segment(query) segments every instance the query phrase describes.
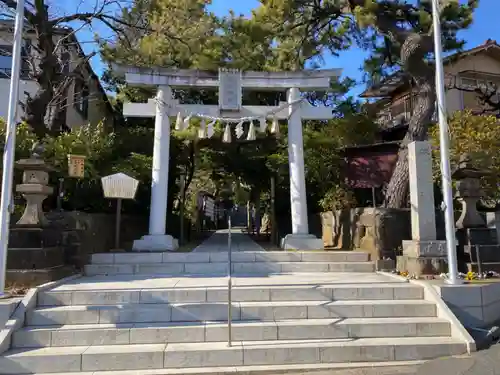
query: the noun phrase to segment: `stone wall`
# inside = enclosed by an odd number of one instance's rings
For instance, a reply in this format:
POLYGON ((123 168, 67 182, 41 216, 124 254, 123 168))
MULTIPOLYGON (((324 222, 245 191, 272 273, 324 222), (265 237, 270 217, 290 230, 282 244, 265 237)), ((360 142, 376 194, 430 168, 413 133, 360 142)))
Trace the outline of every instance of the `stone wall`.
MULTIPOLYGON (((86 213, 77 211, 71 212, 61 212, 56 211, 45 214, 50 223, 58 230, 58 241, 64 249, 65 264, 80 269, 89 262, 92 253, 108 252, 114 248, 115 234, 115 215, 109 214, 86 213)), ((140 216, 122 215, 120 242, 120 247, 126 250, 130 250, 132 246, 132 242, 148 232, 149 218, 146 216, 140 216)), ((178 238, 180 225, 178 216, 170 215, 167 222, 168 233, 173 235, 178 238)), ((184 227, 186 228, 186 239, 189 239, 190 231, 190 223, 186 222, 184 227)))
MULTIPOLYGON (((362 250, 370 253, 373 260, 388 258, 394 259, 402 249, 402 241, 411 239, 411 218, 409 209, 363 208, 354 208, 354 209, 320 213, 321 218, 322 236, 325 246, 335 248, 349 250, 362 250)), ((436 211, 436 218, 438 239, 444 238, 444 221, 441 211, 436 211)))
MULTIPOLYGON (((115 246, 115 225, 116 218, 114 214, 102 214, 78 212, 52 211, 45 215, 50 225, 43 229, 31 228, 36 236, 27 236, 21 232, 28 229, 15 226, 19 215, 12 215, 6 278, 7 285, 19 287, 30 287, 62 278, 82 270, 85 265, 89 263, 91 254, 111 251, 115 246), (38 240, 35 246, 20 246, 16 240, 33 238, 38 240)), ((140 216, 122 215, 120 242, 120 249, 131 251, 133 241, 140 238, 148 232, 149 216, 140 216)), ((179 239, 180 218, 175 215, 169 215, 167 219, 167 232, 179 239)), ((189 241, 192 233, 190 220, 184 222, 185 233, 184 240, 189 241)))
POLYGON ((0 299, 0 331, 5 325, 5 324, 12 314, 22 298, 17 298, 0 299))
POLYGON ((489 284, 475 284, 449 285, 443 284, 434 286, 442 298, 462 323, 467 327, 488 327, 500 320, 500 283, 496 282, 489 284))

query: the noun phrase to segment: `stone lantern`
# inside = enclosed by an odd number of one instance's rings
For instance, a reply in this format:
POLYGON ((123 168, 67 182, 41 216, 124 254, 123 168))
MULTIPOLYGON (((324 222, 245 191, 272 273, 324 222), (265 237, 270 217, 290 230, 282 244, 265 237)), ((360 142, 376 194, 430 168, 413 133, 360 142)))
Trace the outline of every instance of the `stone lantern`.
POLYGON ((481 178, 490 175, 490 171, 482 171, 473 167, 471 158, 468 154, 464 154, 460 158, 458 166, 452 175, 452 178, 456 180, 456 192, 455 196, 462 206, 462 211, 460 216, 456 223, 457 229, 486 227, 486 223, 477 210, 477 203, 484 194, 481 188, 481 178))
POLYGON ((16 191, 22 194, 26 202, 25 210, 21 218, 16 225, 43 227, 48 226, 48 222, 44 215, 42 206, 43 202, 49 195, 53 193, 53 188, 48 185, 49 179, 49 171, 53 171, 51 167, 47 165, 43 159, 33 157, 19 160, 16 164, 16 168, 23 170, 22 184, 16 185, 16 191))
POLYGON ((41 158, 42 146, 35 146, 31 157, 27 159, 20 159, 15 166, 23 171, 22 183, 16 186, 16 191, 21 194, 26 201, 26 205, 22 216, 15 225, 10 228, 7 264, 7 278, 10 282, 28 286, 45 282, 65 276, 64 257, 64 252, 60 244, 60 231, 56 228, 45 218, 42 205, 45 199, 53 192, 53 188, 49 186, 49 172, 53 169, 41 158))
POLYGON ((491 172, 475 168, 472 164, 472 160, 469 155, 465 154, 460 157, 458 165, 452 176, 456 181, 456 192, 455 197, 461 204, 461 213, 456 223, 458 244, 458 251, 459 259, 462 260, 461 268, 465 271, 478 271, 478 254, 481 262, 486 266, 490 263, 495 263, 500 262, 500 247, 498 243, 497 233, 495 228, 488 228, 486 222, 477 209, 477 205, 479 201, 484 195, 481 185, 481 178, 490 175, 491 172))

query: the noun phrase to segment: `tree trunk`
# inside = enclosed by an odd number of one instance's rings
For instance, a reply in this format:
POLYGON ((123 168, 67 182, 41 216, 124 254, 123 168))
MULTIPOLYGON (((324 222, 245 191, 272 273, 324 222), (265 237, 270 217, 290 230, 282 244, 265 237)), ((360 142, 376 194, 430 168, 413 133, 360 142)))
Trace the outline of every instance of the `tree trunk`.
POLYGON ((55 95, 55 90, 60 84, 63 78, 55 48, 53 37, 53 26, 49 21, 48 7, 42 2, 37 2, 33 25, 36 35, 36 50, 39 57, 35 59, 34 74, 34 79, 39 84, 39 89, 33 97, 28 97, 26 105, 24 120, 32 129, 38 138, 42 139, 49 131, 45 123, 46 116, 48 107, 55 95))
POLYGON ((432 49, 432 40, 430 36, 424 36, 417 34, 410 34, 404 41, 401 51, 401 56, 405 71, 411 75, 414 81, 414 86, 417 96, 415 107, 410 120, 408 130, 401 144, 396 165, 386 190, 384 200, 384 206, 388 208, 402 208, 407 206, 409 193, 408 144, 414 141, 422 141, 427 139, 427 134, 428 128, 435 110, 435 88, 433 71, 425 62, 424 58, 427 52, 432 49))
POLYGON ((25 114, 24 119, 34 132, 38 139, 43 139, 46 134, 48 130, 45 124, 45 117, 47 110, 48 104, 50 103, 52 96, 50 92, 40 87, 34 96, 29 98, 27 101, 25 114))

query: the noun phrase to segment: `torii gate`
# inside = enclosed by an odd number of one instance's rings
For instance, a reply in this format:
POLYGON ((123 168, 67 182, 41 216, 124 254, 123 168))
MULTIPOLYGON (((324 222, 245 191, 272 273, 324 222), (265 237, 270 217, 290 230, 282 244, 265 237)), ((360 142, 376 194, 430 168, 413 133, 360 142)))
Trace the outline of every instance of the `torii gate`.
POLYGON ((170 135, 171 130, 169 117, 175 117, 180 112, 223 118, 230 112, 231 118, 240 117, 266 118, 270 112, 275 119, 288 119, 288 144, 290 176, 290 189, 292 232, 282 239, 281 244, 283 249, 315 250, 324 248, 322 240, 309 234, 303 148, 302 120, 327 120, 333 117, 332 108, 311 106, 307 101, 300 101, 302 89, 306 91, 330 89, 330 79, 340 77, 341 69, 289 72, 240 72, 220 70, 216 73, 192 70, 180 70, 157 68, 143 68, 116 66, 117 70, 125 75, 126 82, 131 85, 142 86, 157 86, 157 98, 144 103, 125 103, 123 111, 125 117, 155 117, 151 204, 149 227, 149 234, 134 242, 133 251, 170 251, 178 248, 178 241, 166 233, 166 219, 168 187, 170 135), (181 104, 172 98, 172 88, 219 88, 219 105, 191 105, 181 104), (241 91, 245 89, 280 91, 287 89, 287 106, 241 106, 241 91))

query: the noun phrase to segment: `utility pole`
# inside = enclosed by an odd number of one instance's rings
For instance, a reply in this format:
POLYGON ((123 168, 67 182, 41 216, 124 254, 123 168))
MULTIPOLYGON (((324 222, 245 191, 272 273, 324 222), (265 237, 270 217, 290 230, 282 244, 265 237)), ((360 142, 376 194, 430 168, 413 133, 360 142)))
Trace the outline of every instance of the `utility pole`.
POLYGON ((3 155, 2 189, 0 199, 0 298, 5 297, 6 293, 5 289, 8 245, 10 216, 12 208, 12 196, 13 174, 15 153, 17 113, 19 94, 20 68, 22 64, 21 57, 23 38, 24 8, 24 0, 18 0, 16 10, 11 76, 8 111, 6 130, 6 137, 3 155))
POLYGON ((454 219, 453 204, 453 198, 450 161, 449 148, 449 141, 446 104, 444 74, 442 55, 441 32, 439 5, 439 0, 432 0, 433 23, 434 33, 435 62, 437 106, 439 121, 439 128, 440 150, 444 213, 446 234, 447 252, 449 275, 447 282, 451 284, 460 284, 461 280, 458 277, 458 268, 454 219))

